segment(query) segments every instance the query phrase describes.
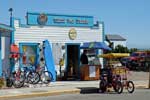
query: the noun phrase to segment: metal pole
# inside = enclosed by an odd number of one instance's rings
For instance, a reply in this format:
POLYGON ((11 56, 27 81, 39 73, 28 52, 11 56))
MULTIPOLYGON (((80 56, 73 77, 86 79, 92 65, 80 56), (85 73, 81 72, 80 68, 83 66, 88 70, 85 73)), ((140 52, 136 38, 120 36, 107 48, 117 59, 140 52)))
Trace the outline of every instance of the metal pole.
POLYGON ((12 28, 12 16, 13 8, 9 8, 9 10, 8 10, 10 13, 10 25, 12 28))

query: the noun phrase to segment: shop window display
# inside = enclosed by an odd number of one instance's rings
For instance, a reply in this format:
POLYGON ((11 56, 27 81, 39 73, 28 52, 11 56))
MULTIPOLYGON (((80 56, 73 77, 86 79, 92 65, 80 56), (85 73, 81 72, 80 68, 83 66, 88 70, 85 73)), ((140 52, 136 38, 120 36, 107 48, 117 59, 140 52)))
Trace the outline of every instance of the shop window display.
POLYGON ((26 64, 30 64, 35 65, 36 61, 36 47, 32 46, 24 46, 22 47, 23 49, 23 60, 22 58, 23 62, 24 66, 26 64))
POLYGON ((99 57, 98 57, 96 53, 97 51, 94 49, 88 49, 87 52, 88 59, 89 61, 89 65, 100 65, 99 57))

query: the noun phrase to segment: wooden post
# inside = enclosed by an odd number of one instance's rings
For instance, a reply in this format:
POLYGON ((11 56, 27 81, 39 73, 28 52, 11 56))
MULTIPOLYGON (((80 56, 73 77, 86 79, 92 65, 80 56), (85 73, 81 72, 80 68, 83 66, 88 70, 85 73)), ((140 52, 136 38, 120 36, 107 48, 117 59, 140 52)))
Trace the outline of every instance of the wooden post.
POLYGON ((149 82, 148 87, 150 90, 150 62, 148 63, 149 71, 149 82))
POLYGON ((147 59, 146 60, 148 64, 149 72, 149 80, 148 87, 150 90, 150 56, 148 55, 150 52, 148 50, 147 52, 147 58, 146 56, 147 59))
POLYGON ((61 67, 62 67, 60 64, 60 77, 62 77, 61 67))
POLYGON ((150 90, 150 57, 146 57, 145 62, 146 60, 146 66, 144 67, 148 66, 149 70, 149 80, 148 87, 150 90))

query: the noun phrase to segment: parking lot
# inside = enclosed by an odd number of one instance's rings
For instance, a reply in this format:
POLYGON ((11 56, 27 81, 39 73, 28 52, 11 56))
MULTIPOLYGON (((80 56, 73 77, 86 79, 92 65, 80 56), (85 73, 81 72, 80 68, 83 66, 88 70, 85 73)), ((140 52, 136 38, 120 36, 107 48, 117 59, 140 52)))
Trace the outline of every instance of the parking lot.
POLYGON ((149 72, 137 71, 130 71, 129 75, 128 76, 130 77, 127 77, 131 80, 136 81, 145 81, 143 80, 147 81, 149 78, 149 72))

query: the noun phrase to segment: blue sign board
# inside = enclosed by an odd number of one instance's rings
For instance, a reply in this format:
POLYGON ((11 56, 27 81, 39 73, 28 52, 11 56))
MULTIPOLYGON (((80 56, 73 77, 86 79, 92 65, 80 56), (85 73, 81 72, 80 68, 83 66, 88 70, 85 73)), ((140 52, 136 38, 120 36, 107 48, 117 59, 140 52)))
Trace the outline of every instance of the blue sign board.
POLYGON ((38 25, 53 26, 66 26, 70 27, 68 26, 83 27, 92 27, 93 25, 93 16, 82 16, 66 15, 61 15, 53 14, 37 13, 29 13, 28 11, 27 16, 27 24, 30 25, 38 25))

